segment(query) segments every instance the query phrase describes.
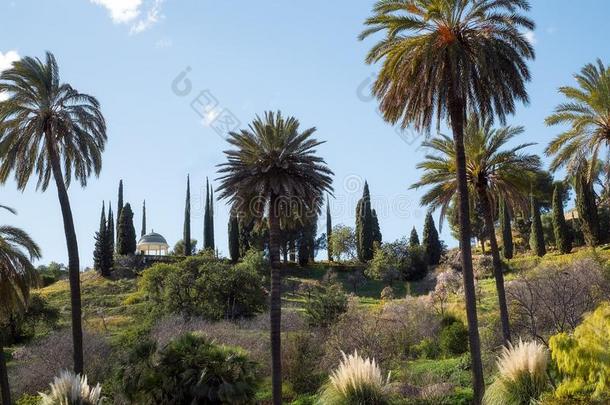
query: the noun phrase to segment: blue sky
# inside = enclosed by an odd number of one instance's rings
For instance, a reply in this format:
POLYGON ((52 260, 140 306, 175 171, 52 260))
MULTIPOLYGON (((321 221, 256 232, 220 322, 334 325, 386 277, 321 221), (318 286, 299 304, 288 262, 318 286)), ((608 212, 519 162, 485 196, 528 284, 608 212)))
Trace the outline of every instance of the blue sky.
MULTIPOLYGON (((0 0, 0 70, 16 56, 43 56, 45 49, 53 52, 59 61, 62 80, 99 99, 108 124, 108 140, 101 177, 92 179, 85 190, 74 184, 69 190, 77 229, 82 267, 92 265, 93 236, 98 226, 102 199, 115 205, 119 178, 125 182, 125 200, 134 206, 136 229, 139 235, 142 201, 146 198, 148 228, 163 234, 171 245, 181 238, 186 174, 190 173, 192 185, 193 237, 201 241, 205 177, 215 178, 215 166, 222 161, 226 143, 217 129, 228 125, 227 116, 243 126, 258 113, 278 109, 299 118, 303 127, 317 127, 317 137, 328 142, 318 149, 335 173, 335 199, 331 203, 334 223, 353 225, 355 207, 364 179, 368 180, 386 242, 407 235, 415 225, 420 232, 426 210, 418 206, 421 193, 407 189, 420 176, 414 167, 424 154, 418 147, 422 138, 413 133, 399 134, 378 116, 376 102, 369 97, 367 85, 376 68, 363 64, 364 57, 372 41, 358 42, 357 37, 374 1, 331 2, 319 0, 305 2, 271 1, 87 0, 0 0), (185 71, 190 87, 178 76, 185 71)), ((531 101, 528 107, 521 106, 508 123, 525 126, 526 132, 518 142, 538 142, 530 151, 540 154, 558 129, 546 128, 543 121, 561 99, 557 93, 558 86, 573 83, 572 74, 600 56, 608 64, 607 18, 610 13, 610 3, 604 0, 532 0, 532 15, 538 27, 531 35, 538 56, 531 66, 534 80, 528 85, 531 101)), ((22 194, 11 180, 1 190, 0 203, 18 208, 18 217, 0 212, 1 223, 18 225, 28 231, 43 248, 43 261, 67 262, 61 213, 53 185, 45 193, 37 192, 33 181, 22 194)), ((216 241, 221 252, 226 253, 227 209, 222 201, 216 203, 216 241)), ((450 246, 455 245, 446 226, 441 235, 450 246)))

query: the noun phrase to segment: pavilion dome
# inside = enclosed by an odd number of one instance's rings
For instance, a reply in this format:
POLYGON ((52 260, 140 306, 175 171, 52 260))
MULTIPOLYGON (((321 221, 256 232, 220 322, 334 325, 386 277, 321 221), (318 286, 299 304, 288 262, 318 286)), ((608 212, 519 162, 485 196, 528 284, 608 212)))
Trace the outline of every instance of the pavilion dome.
POLYGON ((156 256, 168 254, 169 245, 166 240, 161 234, 157 233, 153 231, 145 235, 140 238, 137 244, 136 251, 144 255, 152 255, 156 256))

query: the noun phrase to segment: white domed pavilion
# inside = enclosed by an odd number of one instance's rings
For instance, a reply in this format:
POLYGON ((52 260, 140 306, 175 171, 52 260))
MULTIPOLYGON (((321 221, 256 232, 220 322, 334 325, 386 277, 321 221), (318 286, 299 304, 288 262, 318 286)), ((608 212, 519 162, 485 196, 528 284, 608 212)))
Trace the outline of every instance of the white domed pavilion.
POLYGON ((139 254, 143 255, 154 256, 164 256, 168 254, 169 246, 165 238, 161 235, 157 233, 153 231, 141 237, 137 244, 136 250, 139 254))

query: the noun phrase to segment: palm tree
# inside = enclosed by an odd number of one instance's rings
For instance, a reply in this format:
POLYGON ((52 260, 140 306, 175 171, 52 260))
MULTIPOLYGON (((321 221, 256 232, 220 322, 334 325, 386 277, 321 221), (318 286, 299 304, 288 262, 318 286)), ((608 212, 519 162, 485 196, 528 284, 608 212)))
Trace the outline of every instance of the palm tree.
MULTIPOLYGON (((485 228, 485 233, 490 242, 496 286, 498 297, 503 336, 506 345, 511 341, 508 312, 505 294, 502 264, 494 227, 494 208, 502 201, 506 201, 517 207, 526 209, 530 179, 540 167, 540 159, 536 156, 521 152, 532 143, 522 144, 503 151, 507 143, 524 131, 522 127, 505 127, 494 129, 489 120, 481 121, 474 117, 470 117, 465 128, 464 141, 466 160, 466 170, 469 193, 481 206, 485 228)), ((411 187, 416 188, 427 186, 433 187, 422 198, 422 204, 427 205, 434 209, 439 208, 443 217, 457 190, 455 148, 453 138, 442 135, 423 143, 435 153, 426 156, 426 160, 416 166, 425 171, 420 181, 411 187)))
POLYGON ((31 176, 37 177, 37 188, 46 191, 52 176, 55 182, 62 213, 69 261, 69 278, 71 295, 72 325, 74 353, 74 372, 83 373, 83 361, 79 256, 73 217, 67 190, 73 177, 84 187, 91 173, 99 174, 102 164, 101 157, 106 141, 106 125, 98 102, 94 97, 80 93, 68 84, 61 83, 57 63, 53 54, 47 52, 45 61, 30 57, 14 62, 12 68, 0 73, 0 93, 8 94, 8 99, 0 103, 0 183, 4 183, 12 171, 19 189, 24 190, 31 176))
MULTIPOLYGON (((5 225, 0 227, 0 325, 14 313, 23 311, 26 307, 30 288, 37 281, 36 272, 31 261, 41 257, 40 250, 36 243, 21 229, 5 225)), ((3 404, 11 404, 10 392, 6 364, 4 356, 3 337, 0 335, 0 393, 3 404)), ((8 207, 0 206, 0 207, 14 213, 16 212, 8 207)))
POLYGON ((370 51, 366 59, 368 63, 383 62, 373 86, 373 92, 380 102, 380 109, 385 119, 392 123, 400 122, 403 128, 413 124, 415 129, 429 131, 435 118, 438 127, 442 118, 447 118, 455 140, 457 185, 459 199, 460 243, 470 347, 471 352, 475 402, 479 404, 485 391, 481 360, 470 242, 469 206, 463 141, 464 123, 468 110, 482 117, 498 116, 501 121, 515 110, 515 101, 528 101, 525 83, 531 77, 525 60, 534 58, 534 50, 522 31, 534 29, 534 23, 519 12, 529 10, 529 2, 525 0, 379 0, 373 8, 374 15, 366 20, 367 29, 359 36, 363 39, 380 32, 386 33, 370 51))
POLYGON ((332 171, 327 167, 323 158, 317 156, 315 148, 323 143, 312 138, 316 128, 311 128, 300 132, 298 119, 291 117, 285 117, 280 113, 267 112, 262 118, 257 116, 247 129, 229 133, 228 141, 235 149, 225 151, 227 162, 219 165, 220 183, 218 190, 221 198, 227 199, 238 212, 249 217, 262 218, 260 207, 265 207, 269 231, 269 252, 271 264, 271 306, 270 310, 271 330, 273 404, 281 404, 281 300, 280 291, 281 283, 280 260, 281 229, 280 220, 298 213, 303 220, 319 213, 323 199, 323 192, 332 191, 332 171))
MULTIPOLYGON (((578 84, 578 88, 565 86, 560 88, 559 92, 569 100, 557 106, 553 114, 546 118, 546 124, 550 126, 569 124, 569 128, 554 139, 548 146, 545 152, 548 156, 554 156, 550 166, 551 172, 567 165, 569 171, 578 171, 573 166, 577 165, 584 160, 590 160, 589 168, 596 168, 600 149, 610 146, 610 68, 606 68, 599 58, 596 64, 587 64, 580 73, 574 76, 578 84)), ((590 169, 588 178, 592 178, 590 169)))

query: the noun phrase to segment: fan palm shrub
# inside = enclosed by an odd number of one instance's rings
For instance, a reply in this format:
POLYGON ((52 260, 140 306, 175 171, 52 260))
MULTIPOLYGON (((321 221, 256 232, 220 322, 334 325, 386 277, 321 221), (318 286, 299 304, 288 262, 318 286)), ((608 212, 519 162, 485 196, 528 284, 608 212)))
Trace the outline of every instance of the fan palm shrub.
POLYGON ((299 121, 293 117, 285 117, 280 113, 266 112, 263 117, 256 117, 247 129, 229 133, 228 142, 235 148, 224 152, 228 161, 219 166, 220 198, 227 199, 233 206, 236 211, 247 217, 254 217, 260 220, 266 219, 269 231, 269 253, 271 265, 271 304, 270 313, 272 356, 272 378, 273 404, 281 404, 281 283, 280 254, 281 234, 280 219, 298 215, 306 223, 309 218, 317 216, 320 210, 324 193, 332 190, 332 171, 327 167, 323 158, 316 155, 316 148, 323 143, 311 137, 317 129, 311 128, 301 131, 299 121))
POLYGON ((548 351, 542 344, 534 341, 524 342, 520 340, 516 345, 509 344, 503 351, 498 360, 498 376, 488 389, 484 398, 484 405, 524 405, 533 403, 548 389, 548 380, 546 372, 548 361, 548 351))
POLYGON ((368 63, 381 63, 380 70, 371 90, 379 100, 381 112, 386 120, 392 123, 400 122, 403 128, 413 125, 416 130, 430 130, 436 117, 437 127, 446 117, 453 134, 456 159, 456 175, 458 188, 460 220, 460 243, 468 324, 470 336, 475 403, 480 402, 484 388, 474 282, 471 257, 469 211, 469 201, 463 139, 465 118, 468 110, 487 118, 497 115, 502 122, 508 114, 514 113, 516 101, 528 102, 525 84, 531 78, 526 61, 534 58, 534 49, 522 31, 534 29, 534 22, 521 13, 529 10, 529 2, 525 0, 379 0, 374 6, 373 15, 365 21, 367 28, 360 34, 361 39, 383 32, 379 42, 372 47, 366 59, 368 63))
POLYGON ((41 405, 100 405, 104 402, 101 393, 101 387, 98 383, 95 387, 90 387, 86 376, 82 376, 68 371, 62 371, 59 377, 56 377, 50 385, 51 391, 49 394, 41 393, 41 405))
POLYGON ((374 359, 364 358, 358 355, 356 350, 354 354, 348 355, 342 353, 343 359, 337 369, 330 374, 328 383, 326 384, 321 393, 319 403, 321 405, 345 405, 349 404, 360 405, 381 405, 389 403, 388 400, 387 387, 389 378, 384 378, 380 368, 374 359))
MULTIPOLYGON (((40 258, 40 249, 27 233, 20 229, 11 226, 1 225, 0 230, 0 326, 4 327, 7 320, 16 313, 23 312, 27 307, 29 296, 30 287, 37 282, 37 273, 31 261, 40 258)), ((6 364, 4 355, 2 331, 0 333, 0 393, 3 404, 11 404, 11 399, 6 364)), ((4 209, 15 214, 13 209, 0 205, 0 209, 4 209)))
POLYGON ((8 98, 0 103, 0 183, 4 183, 13 172, 19 190, 24 190, 31 177, 37 177, 37 188, 43 191, 47 189, 52 178, 55 182, 64 223, 64 231, 67 244, 74 354, 74 371, 78 374, 83 372, 82 319, 80 284, 80 268, 78 246, 73 216, 67 189, 74 177, 84 188, 90 175, 100 173, 102 162, 101 156, 106 142, 106 125, 97 98, 81 93, 68 84, 60 81, 58 64, 53 54, 47 52, 45 60, 27 57, 13 63, 12 67, 0 73, 0 93, 4 93, 8 98))
MULTIPOLYGON (((540 162, 537 156, 525 153, 524 149, 533 144, 527 143, 507 148, 507 144, 524 131, 522 127, 508 127, 493 128, 491 122, 471 116, 467 122, 464 134, 464 145, 466 157, 466 177, 469 192, 480 205, 484 219, 486 235, 490 242, 503 336, 505 343, 510 342, 510 334, 509 319, 504 287, 503 266, 496 236, 494 223, 497 216, 494 208, 498 206, 500 201, 508 202, 513 206, 525 209, 528 200, 529 180, 540 167, 540 162)), ((445 215, 458 189, 456 177, 457 158, 453 139, 445 135, 440 135, 422 144, 431 151, 417 167, 425 171, 420 180, 411 188, 432 187, 423 195, 421 203, 434 209, 440 209, 441 217, 445 215)))

